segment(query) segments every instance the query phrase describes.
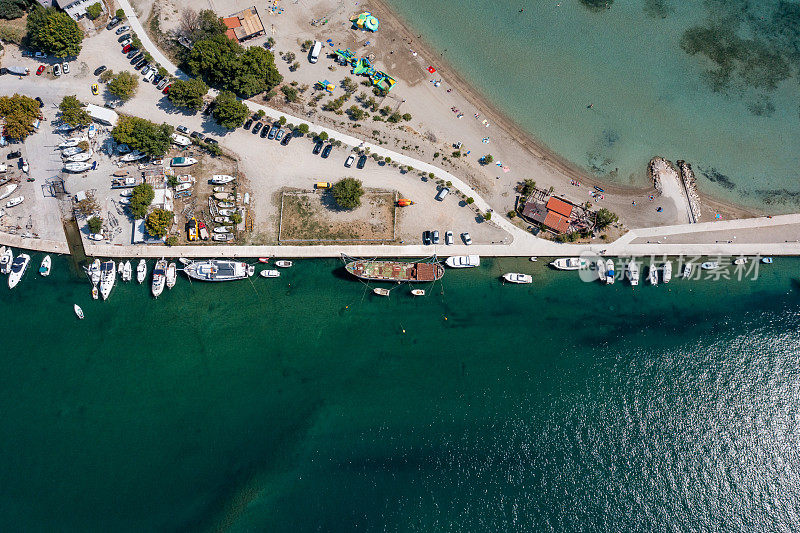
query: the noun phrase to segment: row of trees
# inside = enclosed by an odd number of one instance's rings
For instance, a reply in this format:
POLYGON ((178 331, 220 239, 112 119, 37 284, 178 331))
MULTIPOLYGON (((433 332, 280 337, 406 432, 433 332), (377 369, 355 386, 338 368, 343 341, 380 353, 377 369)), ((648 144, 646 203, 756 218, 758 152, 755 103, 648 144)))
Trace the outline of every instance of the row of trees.
POLYGON ((148 120, 137 117, 127 116, 121 116, 117 124, 112 131, 112 135, 116 142, 125 144, 150 156, 161 157, 167 152, 171 142, 171 135, 174 129, 170 124, 156 124, 148 120))

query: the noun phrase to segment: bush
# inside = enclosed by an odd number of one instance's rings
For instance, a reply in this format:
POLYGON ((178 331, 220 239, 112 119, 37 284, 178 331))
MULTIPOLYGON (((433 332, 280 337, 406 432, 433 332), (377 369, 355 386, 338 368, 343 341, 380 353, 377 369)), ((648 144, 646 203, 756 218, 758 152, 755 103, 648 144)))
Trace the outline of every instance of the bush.
POLYGON ((354 209, 361 205, 361 198, 364 193, 361 181, 351 177, 340 179, 331 187, 331 192, 337 204, 342 208, 348 210, 354 209))
POLYGON ((159 208, 156 208, 148 215, 145 221, 145 226, 148 233, 154 237, 162 237, 166 235, 169 227, 174 219, 174 215, 172 211, 159 208))
POLYGON ((112 136, 116 142, 125 144, 150 156, 161 157, 166 153, 171 143, 171 135, 173 131, 173 127, 167 124, 159 125, 142 118, 127 116, 121 116, 117 124, 112 131, 112 136))
POLYGON ((490 220, 492 216, 492 214, 491 212, 487 212, 483 214, 482 217, 485 220, 490 220))
POLYGON ((507 213, 508 218, 512 219, 516 217, 517 215, 516 211, 514 211, 512 210, 507 213))
POLYGON ((233 92, 227 91, 222 91, 214 101, 214 106, 212 114, 219 125, 228 129, 233 129, 241 125, 250 114, 249 110, 245 104, 237 98, 233 92))
POLYGON ((479 159, 480 164, 485 165, 491 164, 493 161, 493 157, 491 154, 487 154, 482 157, 479 159))
POLYGON ((118 8, 115 13, 115 16, 121 20, 124 20, 126 17, 124 10, 122 8, 118 8))
POLYGON ((256 114, 256 117, 257 115, 258 119, 262 119, 265 115, 266 114, 264 110, 260 108, 256 114))
POLYGON ((120 73, 109 82, 106 89, 112 94, 125 101, 131 98, 135 93, 138 87, 139 78, 128 71, 124 71, 120 73))
POLYGON ((0 18, 8 20, 16 19, 21 17, 24 15, 24 11, 22 7, 17 3, 13 1, 9 0, 2 0, 0 3, 0 18))
POLYGON ((37 6, 28 16, 26 28, 28 38, 31 48, 40 50, 58 58, 69 57, 77 57, 81 50, 81 45, 84 35, 74 20, 64 12, 51 7, 45 8, 37 6))
POLYGON ((165 239, 165 244, 168 246, 174 246, 178 244, 178 239, 175 235, 171 235, 165 239))
POLYGON ((523 195, 527 196, 531 195, 535 191, 536 183, 533 179, 525 179, 523 183, 522 189, 521 191, 523 195))
POLYGON ((412 120, 412 116, 410 113, 406 113, 402 115, 402 119, 405 121, 409 121, 412 120))
POLYGON ((242 218, 241 214, 237 211, 230 215, 230 218, 233 224, 236 225, 240 224, 242 222, 242 218))
POLYGON ((114 71, 109 69, 101 73, 98 79, 100 83, 105 83, 115 77, 114 71))
POLYGON ((97 216, 94 216, 87 220, 89 231, 94 234, 98 234, 102 232, 103 222, 101 218, 97 216))
POLYGON ((142 219, 146 217, 150 204, 155 197, 153 188, 150 184, 144 183, 133 188, 130 200, 130 209, 134 219, 142 219))
POLYGON ((81 103, 74 94, 70 96, 64 96, 59 106, 62 114, 61 117, 64 123, 74 126, 86 126, 91 123, 91 118, 87 112, 81 107, 81 103))
POLYGON ((465 199, 465 203, 468 205, 470 205, 474 203, 474 198, 470 197, 469 197, 465 199))
POLYGON ((301 123, 297 128, 300 133, 304 135, 308 134, 310 129, 307 123, 301 123))
POLYGON ((292 86, 281 86, 281 90, 284 94, 287 102, 292 103, 299 101, 299 94, 298 89, 292 86))
POLYGON ((87 16, 91 21, 97 18, 102 14, 103 10, 101 5, 98 1, 86 8, 86 12, 87 16))
POLYGON ((318 139, 321 141, 326 141, 329 137, 327 133, 327 132, 322 131, 318 136, 318 139))
POLYGON ((366 116, 366 112, 361 108, 355 105, 354 105, 347 109, 347 113, 351 120, 356 121, 362 120, 366 116))

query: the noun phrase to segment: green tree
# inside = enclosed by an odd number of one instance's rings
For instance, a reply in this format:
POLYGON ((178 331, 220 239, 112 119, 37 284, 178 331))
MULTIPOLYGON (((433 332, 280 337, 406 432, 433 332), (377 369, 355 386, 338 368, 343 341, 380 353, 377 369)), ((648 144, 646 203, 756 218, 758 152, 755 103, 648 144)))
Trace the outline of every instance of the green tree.
POLYGON ((115 15, 118 19, 123 20, 126 18, 124 10, 122 8, 118 8, 115 13, 115 15))
POLYGON ((233 92, 227 91, 221 91, 214 101, 213 110, 212 114, 219 125, 228 129, 233 129, 241 125, 249 115, 249 110, 245 104, 237 98, 233 92))
POLYGON ((397 123, 401 121, 402 117, 399 113, 395 112, 396 113, 392 113, 388 118, 387 121, 393 123, 397 123))
POLYGON ((132 195, 130 199, 130 209, 132 214, 135 219, 144 219, 146 216, 150 205, 155 196, 153 188, 150 184, 144 183, 137 186, 132 189, 132 195))
POLYGON ((292 103, 299 101, 299 93, 297 88, 290 86, 281 86, 281 90, 284 94, 287 102, 292 103))
POLYGON ((59 106, 62 114, 61 117, 63 122, 72 126, 86 126, 91 123, 91 118, 87 112, 82 107, 80 102, 74 94, 69 96, 64 96, 59 106))
POLYGON ((297 128, 299 132, 303 135, 305 135, 309 133, 309 128, 308 124, 304 123, 301 123, 297 128))
POLYGON ((147 215, 145 222, 146 231, 153 237, 162 237, 166 235, 171 224, 174 218, 174 212, 160 208, 156 208, 147 215))
POLYGON ((181 107, 185 107, 195 111, 200 110, 204 104, 204 97, 208 92, 209 86, 200 79, 195 78, 188 80, 177 80, 172 83, 168 95, 168 99, 175 105, 181 107))
POLYGON ((25 95, 14 94, 13 96, 4 96, 0 97, 0 116, 5 120, 5 136, 11 139, 22 140, 34 131, 33 124, 39 113, 39 106, 37 101, 25 95))
POLYGON ((535 190, 536 186, 536 182, 532 179, 524 179, 522 189, 521 191, 523 195, 528 196, 532 194, 535 190))
POLYGON ((97 216, 92 216, 87 222, 90 233, 97 234, 102 232, 103 222, 101 218, 97 216))
POLYGON ((483 165, 487 165, 492 163, 493 161, 493 157, 491 154, 487 154, 480 158, 479 162, 483 165))
POLYGON ((22 17, 24 14, 24 2, 11 0, 2 0, 0 3, 0 18, 8 20, 16 19, 22 17))
POLYGON ((227 28, 220 17, 212 10, 208 9, 200 11, 198 18, 198 28, 191 37, 194 42, 212 37, 216 35, 225 35, 227 28))
POLYGON ((150 156, 159 157, 164 155, 170 146, 173 127, 167 124, 159 125, 142 118, 127 116, 121 116, 117 124, 112 131, 112 135, 116 142, 125 144, 150 156))
POLYGON ((327 132, 322 131, 318 136, 318 139, 321 141, 326 141, 329 137, 327 133, 327 132))
POLYGON ((361 198, 364 193, 361 181, 352 177, 348 177, 340 180, 331 187, 331 192, 337 204, 342 208, 347 210, 351 210, 361 205, 361 198))
POLYGON ((49 8, 35 7, 28 17, 26 26, 27 34, 31 47, 53 55, 58 58, 69 57, 77 57, 81 50, 81 45, 84 35, 74 20, 64 12, 51 7, 49 8))
POLYGON ((347 109, 347 113, 351 120, 356 121, 362 120, 366 116, 366 112, 361 108, 355 105, 354 105, 347 109))
POLYGON ((128 71, 123 71, 115 76, 107 85, 107 89, 109 93, 114 95, 123 100, 128 100, 134 95, 138 87, 139 78, 128 71))
POLYGON ((97 18, 102 14, 103 10, 101 5, 98 1, 86 8, 86 12, 87 16, 91 21, 97 18))
POLYGON ((405 121, 409 121, 412 119, 412 115, 410 113, 406 113, 402 115, 402 119, 405 121))
POLYGON ((618 216, 606 208, 602 208, 597 211, 595 221, 595 227, 600 230, 601 230, 614 223, 618 221, 618 216))

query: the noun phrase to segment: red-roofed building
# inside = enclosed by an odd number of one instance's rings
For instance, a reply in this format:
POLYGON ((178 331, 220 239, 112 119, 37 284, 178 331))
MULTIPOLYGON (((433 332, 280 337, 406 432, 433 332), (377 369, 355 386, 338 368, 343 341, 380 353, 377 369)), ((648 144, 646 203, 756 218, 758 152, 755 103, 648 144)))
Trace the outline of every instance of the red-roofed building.
POLYGON ((227 17, 222 18, 223 22, 227 28, 226 35, 232 40, 240 42, 264 34, 264 28, 255 6, 253 6, 227 17))
POLYGON ((554 197, 550 197, 545 204, 533 198, 529 199, 523 207, 522 216, 529 220, 543 225, 556 234, 562 234, 570 231, 570 227, 574 221, 575 206, 567 201, 554 197))
POLYGON ((568 219, 572 216, 573 206, 569 203, 561 199, 555 197, 551 197, 547 202, 546 207, 549 211, 554 212, 568 219))

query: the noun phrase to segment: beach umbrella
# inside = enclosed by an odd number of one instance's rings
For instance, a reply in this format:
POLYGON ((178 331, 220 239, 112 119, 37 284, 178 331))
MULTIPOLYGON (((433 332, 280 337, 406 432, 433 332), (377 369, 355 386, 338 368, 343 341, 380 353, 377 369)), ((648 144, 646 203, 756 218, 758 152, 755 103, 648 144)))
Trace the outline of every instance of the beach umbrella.
POLYGON ((379 21, 376 17, 369 15, 371 16, 366 17, 366 20, 364 21, 364 25, 368 30, 373 31, 377 31, 379 25, 379 21))
POLYGON ((434 67, 430 66, 428 68, 428 72, 431 73, 435 73, 436 71, 436 69, 434 67))

